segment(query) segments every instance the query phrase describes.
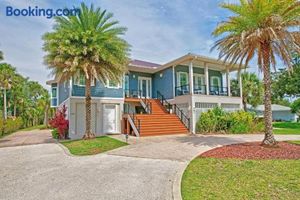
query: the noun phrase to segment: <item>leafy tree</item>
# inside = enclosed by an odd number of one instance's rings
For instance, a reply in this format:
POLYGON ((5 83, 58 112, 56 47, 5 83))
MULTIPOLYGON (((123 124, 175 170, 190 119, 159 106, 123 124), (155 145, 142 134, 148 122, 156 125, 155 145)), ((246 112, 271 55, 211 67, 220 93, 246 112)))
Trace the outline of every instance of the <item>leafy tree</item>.
POLYGON ((300 98, 296 100, 291 104, 291 109, 293 113, 296 113, 299 117, 300 115, 300 98))
POLYGON ((281 99, 288 96, 289 97, 295 97, 300 96, 300 61, 299 56, 295 56, 293 61, 292 74, 290 70, 286 69, 273 73, 272 80, 272 87, 273 95, 274 99, 281 99))
POLYGON ((129 45, 120 37, 125 33, 126 28, 117 26, 119 21, 112 20, 113 14, 99 8, 96 8, 92 5, 88 8, 83 2, 80 7, 81 13, 77 16, 59 17, 55 18, 54 32, 47 33, 43 36, 44 42, 44 49, 47 53, 45 60, 52 72, 60 82, 82 74, 85 76, 85 105, 86 112, 85 120, 86 128, 84 138, 93 138, 95 135, 91 131, 91 83, 94 78, 103 82, 110 80, 117 82, 121 82, 122 76, 126 69, 128 59, 129 45))
POLYGON ((3 56, 3 52, 1 50, 0 52, 0 61, 4 59, 3 56))
MULTIPOLYGON (((249 104, 254 107, 255 107, 262 103, 263 101, 263 85, 262 83, 255 73, 253 73, 245 72, 241 74, 242 82, 242 97, 243 107, 246 112, 247 110, 247 104, 249 104)), ((236 80, 232 80, 231 85, 234 90, 238 90, 239 87, 238 80, 234 79, 236 80)))
POLYGON ((266 145, 273 145, 277 144, 272 131, 271 89, 271 64, 275 69, 276 63, 275 57, 279 58, 290 68, 292 64, 292 52, 300 53, 300 34, 297 28, 299 28, 299 13, 300 5, 298 0, 240 0, 240 4, 226 3, 221 4, 222 7, 232 12, 235 15, 217 26, 212 35, 224 37, 215 42, 213 49, 219 49, 219 57, 232 64, 236 64, 248 66, 248 64, 256 55, 258 67, 262 70, 264 77, 264 90, 265 94, 264 99, 265 111, 264 115, 265 127, 265 136, 263 142, 266 145))

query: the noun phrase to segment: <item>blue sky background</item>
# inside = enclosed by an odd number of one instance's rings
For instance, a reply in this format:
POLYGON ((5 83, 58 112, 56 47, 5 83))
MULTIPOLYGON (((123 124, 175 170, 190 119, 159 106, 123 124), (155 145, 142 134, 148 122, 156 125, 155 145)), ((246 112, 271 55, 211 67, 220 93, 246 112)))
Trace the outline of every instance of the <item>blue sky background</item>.
MULTIPOLYGON (((119 20, 121 25, 129 28, 124 38, 132 45, 131 58, 155 62, 162 64, 188 53, 189 52, 217 58, 217 52, 210 52, 211 47, 216 38, 212 37, 211 33, 218 23, 227 18, 231 14, 217 6, 225 0, 150 0, 85 0, 87 4, 93 3, 95 5, 114 13, 115 19, 119 20)), ((0 50, 4 51, 5 62, 11 63, 22 74, 45 85, 45 81, 51 78, 48 71, 43 63, 43 59, 44 53, 42 49, 43 42, 41 38, 44 33, 51 30, 53 25, 53 19, 47 19, 44 17, 9 17, 5 16, 6 5, 21 9, 30 6, 38 6, 41 8, 63 8, 67 7, 78 6, 83 1, 71 0, 64 1, 58 0, 1 0, 0 5, 1 12, 0 15, 1 26, 0 24, 0 50)), ((253 63, 250 71, 258 72, 253 63)), ((236 0, 230 0, 231 3, 236 0)))

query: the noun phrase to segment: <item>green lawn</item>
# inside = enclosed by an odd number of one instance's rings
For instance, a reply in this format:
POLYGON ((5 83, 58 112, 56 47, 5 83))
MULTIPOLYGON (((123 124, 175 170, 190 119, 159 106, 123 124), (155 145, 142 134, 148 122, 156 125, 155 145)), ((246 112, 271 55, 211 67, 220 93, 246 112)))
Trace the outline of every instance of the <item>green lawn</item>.
POLYGON ((103 137, 98 137, 94 139, 86 140, 80 140, 66 141, 60 142, 65 146, 66 146, 73 155, 92 155, 105 152, 114 149, 127 145, 127 143, 117 140, 107 136, 101 136, 103 137))
POLYGON ((181 188, 183 200, 216 199, 289 199, 293 200, 298 197, 300 197, 300 160, 248 160, 226 159, 204 158, 197 158, 191 162, 183 175, 181 188))
POLYGON ((273 132, 276 134, 300 134, 300 123, 292 122, 274 122, 273 125, 273 132))
POLYGON ((287 141, 288 143, 300 145, 300 141, 287 141))
POLYGON ((37 129, 46 129, 46 126, 44 125, 35 125, 37 126, 28 127, 23 129, 17 130, 20 131, 29 131, 37 129))

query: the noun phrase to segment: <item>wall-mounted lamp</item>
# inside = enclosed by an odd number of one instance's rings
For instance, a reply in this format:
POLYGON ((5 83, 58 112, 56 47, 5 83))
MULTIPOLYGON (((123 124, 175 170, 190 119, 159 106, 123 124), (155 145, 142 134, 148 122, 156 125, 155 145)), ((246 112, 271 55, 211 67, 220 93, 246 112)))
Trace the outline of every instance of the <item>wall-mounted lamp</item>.
POLYGON ((160 73, 160 78, 164 77, 163 76, 163 73, 160 73))
POLYGON ((133 78, 135 78, 135 75, 133 73, 133 78))

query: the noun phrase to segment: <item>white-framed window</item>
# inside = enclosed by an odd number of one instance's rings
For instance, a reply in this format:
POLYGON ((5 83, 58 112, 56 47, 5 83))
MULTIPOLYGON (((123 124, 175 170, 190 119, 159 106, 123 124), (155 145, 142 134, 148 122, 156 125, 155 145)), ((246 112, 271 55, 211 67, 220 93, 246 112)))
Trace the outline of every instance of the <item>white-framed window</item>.
POLYGON ((211 76, 211 86, 218 87, 222 86, 221 85, 221 78, 218 76, 211 76))
POLYGON ((51 107, 57 107, 58 105, 58 87, 56 86, 52 86, 51 89, 51 107))
POLYGON ((113 88, 117 89, 121 88, 121 84, 116 81, 108 80, 106 82, 106 87, 109 88, 113 88))
MULTIPOLYGON (((85 75, 81 73, 79 74, 81 75, 74 76, 74 85, 81 86, 81 87, 85 87, 85 75)), ((92 77, 91 86, 95 86, 95 83, 96 81, 94 77, 92 77)))
POLYGON ((186 72, 177 72, 177 86, 183 86, 188 85, 188 73, 186 72))
POLYGON ((194 74, 193 76, 194 82, 194 86, 199 87, 200 89, 200 87, 205 85, 205 76, 202 74, 194 74))

